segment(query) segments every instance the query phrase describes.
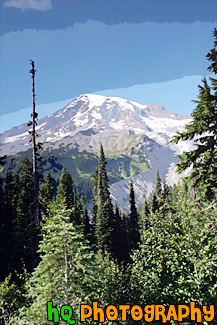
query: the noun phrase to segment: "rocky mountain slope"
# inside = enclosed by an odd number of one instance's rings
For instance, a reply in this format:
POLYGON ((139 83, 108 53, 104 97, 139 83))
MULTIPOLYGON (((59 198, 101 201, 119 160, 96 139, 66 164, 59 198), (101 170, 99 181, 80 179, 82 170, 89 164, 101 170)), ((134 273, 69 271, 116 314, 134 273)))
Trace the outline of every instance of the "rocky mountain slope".
MULTIPOLYGON (((91 167, 95 168, 100 143, 102 143, 108 160, 108 168, 111 185, 112 198, 118 201, 119 205, 126 209, 128 205, 128 189, 129 177, 133 177, 137 201, 141 206, 143 196, 148 194, 153 190, 156 174, 156 169, 159 168, 161 178, 165 176, 170 168, 170 175, 174 175, 174 170, 171 166, 176 160, 176 154, 189 149, 190 144, 182 143, 175 145, 170 143, 171 136, 182 130, 185 124, 190 122, 190 116, 167 112, 161 105, 143 105, 125 99, 98 95, 84 94, 74 100, 61 110, 38 121, 37 131, 40 135, 40 142, 44 143, 44 151, 42 155, 56 157, 60 166, 73 165, 77 157, 82 161, 88 161, 92 157, 94 161, 91 167), (67 154, 67 164, 63 162, 67 154)), ((1 154, 13 155, 21 152, 26 153, 31 147, 29 140, 28 126, 22 125, 0 134, 1 154)), ((79 177, 90 177, 93 171, 89 169, 87 174, 87 165, 82 171, 82 166, 76 166, 79 177)))

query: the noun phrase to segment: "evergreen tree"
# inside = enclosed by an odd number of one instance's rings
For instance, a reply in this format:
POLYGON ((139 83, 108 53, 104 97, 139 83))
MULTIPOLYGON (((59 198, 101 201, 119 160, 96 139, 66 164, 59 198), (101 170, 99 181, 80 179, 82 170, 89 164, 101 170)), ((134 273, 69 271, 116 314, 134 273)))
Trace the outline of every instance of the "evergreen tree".
POLYGON ((69 172, 63 168, 60 178, 59 185, 57 189, 57 201, 58 203, 62 203, 67 207, 65 208, 70 209, 73 207, 74 201, 74 200, 73 180, 69 172))
POLYGON ((18 198, 17 203, 16 216, 14 222, 14 247, 11 256, 12 269, 18 271, 18 273, 22 273, 24 265, 30 272, 36 264, 37 257, 36 256, 38 237, 36 229, 36 222, 32 223, 32 212, 31 210, 32 206, 31 204, 34 200, 34 188, 32 174, 32 165, 30 160, 25 156, 20 167, 19 175, 20 183, 20 189, 18 198))
POLYGON ((119 263, 123 262, 126 264, 129 260, 129 245, 127 235, 127 230, 125 226, 124 221, 121 217, 121 213, 116 203, 115 207, 114 218, 114 249, 113 256, 119 263))
POLYGON ((7 157, 7 155, 3 155, 5 156, 0 156, 0 166, 3 166, 5 164, 5 160, 7 157))
POLYGON ((148 220, 150 215, 150 211, 147 200, 145 198, 142 211, 142 219, 141 217, 142 221, 142 229, 146 229, 149 225, 149 221, 148 220))
POLYGON ((83 219, 83 223, 84 233, 85 237, 91 241, 92 238, 90 238, 91 236, 91 228, 88 212, 86 208, 85 209, 83 219))
MULTIPOLYGON (((217 111, 217 79, 210 78, 211 84, 211 88, 208 84, 206 78, 202 78, 203 85, 199 87, 198 101, 195 101, 197 105, 192 114, 193 121, 186 125, 184 131, 173 137, 173 142, 177 143, 181 140, 193 140, 196 148, 188 152, 184 152, 183 154, 178 156, 180 160, 177 165, 178 172, 181 172, 192 166, 192 172, 190 177, 194 182, 194 186, 199 185, 203 190, 206 197, 210 198, 214 197, 217 186, 217 111)), ((208 69, 215 74, 217 73, 216 65, 217 67, 217 30, 215 29, 213 33, 215 38, 214 47, 207 55, 208 59, 212 62, 208 69)))
POLYGON ((165 201, 169 200, 170 190, 170 188, 167 184, 165 178, 163 181, 162 199, 164 203, 165 201))
POLYGON ((162 210, 163 202, 163 196, 162 198, 163 191, 161 183, 161 179, 159 173, 159 169, 157 168, 156 180, 155 191, 154 189, 155 193, 155 198, 153 196, 153 201, 154 212, 158 210, 162 210), (154 201, 156 198, 156 202, 154 202, 154 201))
POLYGON ((72 306, 74 311, 77 311, 78 316, 79 305, 84 301, 88 303, 92 288, 91 282, 93 277, 92 273, 93 271, 93 255, 89 250, 88 244, 81 232, 81 229, 70 222, 70 210, 54 206, 50 208, 49 217, 42 221, 42 239, 39 246, 39 251, 41 259, 39 265, 35 268, 29 281, 26 285, 28 290, 27 296, 30 300, 31 304, 29 308, 20 309, 19 318, 14 318, 12 324, 19 324, 22 318, 22 324, 34 324, 36 319, 38 324, 47 324, 47 313, 46 306, 48 301, 52 301, 54 306, 59 308, 66 304, 72 306))
POLYGON ((75 191, 73 187, 73 180, 68 170, 63 169, 60 177, 60 181, 59 185, 57 189, 57 203, 61 203, 65 205, 67 209, 71 209, 71 221, 75 222, 75 224, 80 225, 82 224, 82 214, 84 211, 83 206, 80 200, 76 195, 75 191))
POLYGON ((76 196, 76 194, 74 191, 74 198, 73 215, 73 219, 77 225, 82 225, 85 211, 84 202, 82 202, 82 200, 76 196))
POLYGON ((19 178, 17 174, 13 175, 10 171, 8 171, 5 178, 4 185, 4 189, 2 195, 3 203, 2 218, 1 222, 2 232, 1 240, 2 239, 4 245, 1 246, 2 256, 1 271, 1 275, 4 275, 4 278, 9 275, 10 271, 12 271, 9 266, 11 259, 11 255, 13 248, 16 244, 14 241, 14 222, 17 216, 17 208, 19 192, 19 178))
POLYGON ((113 208, 111 201, 108 183, 108 178, 106 170, 106 164, 105 157, 102 145, 100 147, 100 152, 98 169, 96 174, 98 179, 97 180, 97 188, 95 188, 96 215, 95 232, 96 239, 98 248, 102 253, 103 255, 107 252, 111 253, 111 255, 115 256, 115 252, 117 249, 115 246, 115 228, 114 224, 115 224, 113 208))
POLYGON ((162 200, 161 199, 162 192, 161 179, 159 174, 159 170, 157 167, 156 182, 155 191, 158 201, 162 200))
POLYGON ((92 234, 93 242, 95 238, 95 244, 96 242, 96 238, 95 229, 97 213, 98 197, 98 166, 95 171, 91 182, 92 184, 92 200, 93 204, 92 213, 92 221, 93 225, 92 230, 92 234))
POLYGON ((157 211, 158 211, 159 207, 159 203, 157 199, 157 197, 155 193, 155 191, 151 197, 150 202, 151 212, 154 213, 157 211))
POLYGON ((123 251, 123 261, 125 265, 130 262, 130 245, 129 224, 129 218, 127 213, 122 213, 121 218, 121 227, 122 233, 123 251))
POLYGON ((52 176, 50 172, 48 172, 48 173, 46 176, 44 181, 41 185, 40 189, 40 193, 39 197, 40 201, 43 205, 45 207, 53 201, 55 196, 55 191, 56 191, 54 178, 52 176))
POLYGON ((139 247, 140 239, 140 229, 139 214, 138 214, 135 202, 135 196, 134 192, 132 179, 131 178, 130 185, 130 205, 129 224, 129 231, 130 245, 130 249, 132 249, 133 250, 138 248, 139 247))

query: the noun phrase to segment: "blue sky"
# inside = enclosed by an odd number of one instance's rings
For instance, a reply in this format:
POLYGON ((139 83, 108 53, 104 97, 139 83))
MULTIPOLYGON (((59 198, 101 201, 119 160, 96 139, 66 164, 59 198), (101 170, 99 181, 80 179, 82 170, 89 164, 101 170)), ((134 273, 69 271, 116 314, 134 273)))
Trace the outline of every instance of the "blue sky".
POLYGON ((205 55, 213 46, 212 30, 216 27, 217 15, 217 1, 183 0, 160 1, 150 0, 131 1, 121 0, 112 1, 104 0, 93 1, 89 0, 2 0, 0 6, 1 33, 0 46, 0 108, 1 120, 0 127, 2 131, 21 123, 28 121, 27 108, 31 111, 31 80, 29 59, 34 59, 37 71, 36 80, 37 106, 41 117, 61 107, 65 102, 83 93, 95 92, 110 96, 120 96, 137 101, 144 104, 150 103, 163 105, 168 111, 174 111, 182 113, 191 113, 194 106, 191 102, 197 95, 197 86, 203 76, 208 74, 207 68, 208 64, 205 55))

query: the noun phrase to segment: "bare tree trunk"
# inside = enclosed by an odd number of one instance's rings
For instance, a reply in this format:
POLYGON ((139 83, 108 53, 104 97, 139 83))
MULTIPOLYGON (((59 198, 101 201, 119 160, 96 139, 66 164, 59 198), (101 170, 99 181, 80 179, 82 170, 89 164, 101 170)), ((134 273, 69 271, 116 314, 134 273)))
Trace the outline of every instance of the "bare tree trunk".
POLYGON ((37 228, 38 226, 38 229, 40 225, 40 221, 39 200, 39 182, 38 177, 37 158, 37 154, 36 133, 36 127, 37 123, 36 120, 38 115, 35 111, 35 75, 36 69, 35 71, 34 61, 30 60, 31 61, 32 69, 31 68, 30 72, 32 75, 32 100, 33 104, 32 105, 32 133, 31 131, 33 147, 32 155, 33 167, 34 187, 34 216, 37 228))

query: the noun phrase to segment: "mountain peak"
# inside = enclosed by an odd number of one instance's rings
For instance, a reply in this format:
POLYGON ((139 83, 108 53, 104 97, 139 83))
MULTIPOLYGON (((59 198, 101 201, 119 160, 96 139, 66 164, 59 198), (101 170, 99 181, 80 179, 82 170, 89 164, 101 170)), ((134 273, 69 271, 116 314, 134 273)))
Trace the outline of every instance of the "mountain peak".
MULTIPOLYGON (((96 94, 82 94, 66 106, 55 113, 48 116, 38 121, 37 131, 40 135, 40 141, 44 143, 55 143, 68 137, 72 143, 76 136, 75 142, 77 143, 78 134, 86 134, 89 129, 88 134, 92 134, 95 142, 92 147, 96 149, 98 147, 96 143, 101 141, 101 138, 111 136, 120 132, 127 132, 131 134, 148 136, 162 145, 170 146, 169 141, 170 137, 182 129, 185 124, 190 121, 190 117, 168 112, 160 105, 145 105, 119 97, 108 97, 96 94)), ((29 129, 25 124, 5 132, 0 135, 0 139, 2 144, 2 154, 9 154, 27 150, 32 146, 29 143, 29 129)))

